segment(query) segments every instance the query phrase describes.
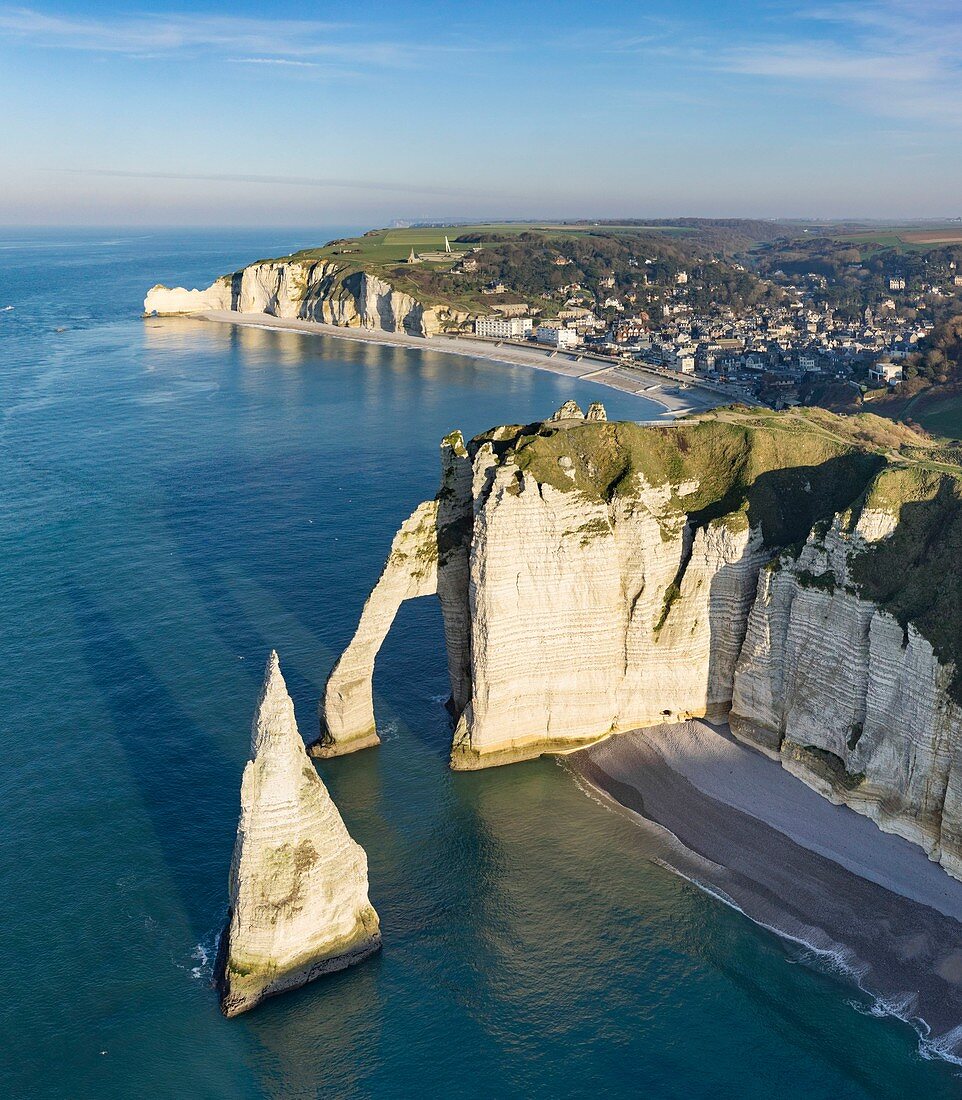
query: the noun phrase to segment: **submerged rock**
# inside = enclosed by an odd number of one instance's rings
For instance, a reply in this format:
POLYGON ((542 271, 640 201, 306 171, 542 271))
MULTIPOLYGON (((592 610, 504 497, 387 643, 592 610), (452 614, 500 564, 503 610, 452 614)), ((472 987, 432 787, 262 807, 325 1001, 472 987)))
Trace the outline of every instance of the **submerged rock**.
POLYGON ((244 771, 241 795, 241 813, 230 876, 230 912, 219 952, 217 982, 224 1014, 230 1017, 249 1010, 265 998, 302 985, 323 974, 343 969, 373 954, 381 945, 378 917, 368 898, 367 858, 363 848, 353 841, 325 786, 307 756, 276 653, 271 652, 252 729, 252 757, 244 771))

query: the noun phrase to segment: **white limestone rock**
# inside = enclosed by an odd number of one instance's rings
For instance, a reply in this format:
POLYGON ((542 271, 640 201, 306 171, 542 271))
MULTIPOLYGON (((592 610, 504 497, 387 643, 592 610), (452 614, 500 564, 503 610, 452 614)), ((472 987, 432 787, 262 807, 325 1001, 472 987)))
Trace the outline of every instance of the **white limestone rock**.
MULTIPOLYGON (((572 749, 624 730, 704 716, 729 723, 735 735, 776 759, 808 785, 921 846, 951 873, 962 878, 962 716, 953 664, 941 661, 929 639, 866 596, 858 578, 867 560, 871 584, 891 587, 892 572, 918 559, 962 510, 960 479, 849 449, 819 425, 806 437, 796 420, 747 428, 735 421, 659 429, 588 421, 568 402, 543 426, 496 428, 466 446, 458 432, 447 438, 434 528, 409 519, 397 538, 409 551, 391 557, 354 639, 327 687, 325 709, 348 716, 334 740, 375 739, 369 684, 376 651, 401 599, 436 590, 442 599, 455 724, 451 767, 470 770, 572 749), (418 560, 437 548, 437 575, 420 576, 418 560), (904 531, 906 546, 878 559, 877 550, 904 531), (906 515, 922 523, 903 530, 906 515)), ((928 608, 930 630, 940 576, 926 556, 911 600, 928 608)))
POLYGON ((230 279, 225 277, 216 281, 209 287, 204 290, 196 289, 170 288, 157 284, 149 290, 144 302, 144 312, 149 315, 167 316, 200 312, 231 310, 233 297, 230 279))
POLYGON ((962 869, 960 779, 962 748, 962 710, 948 693, 953 669, 940 664, 930 643, 911 625, 904 629, 892 616, 858 594, 850 575, 851 561, 870 543, 890 535, 896 524, 878 512, 865 512, 853 532, 846 532, 839 516, 823 538, 813 532, 796 562, 788 554, 760 575, 745 642, 735 668, 731 729, 737 737, 781 760, 783 766, 825 796, 872 818, 882 828, 917 843, 958 878, 962 869))
POLYGON ((379 744, 375 723, 372 682, 375 657, 394 620, 400 605, 404 600, 436 593, 438 585, 438 542, 437 529, 438 503, 432 500, 419 505, 397 533, 381 576, 364 606, 355 635, 330 674, 319 710, 321 737, 311 745, 311 754, 317 757, 337 756, 379 744))
POLYGON ((548 423, 555 423, 573 419, 577 420, 581 420, 585 419, 585 415, 575 400, 567 400, 561 405, 557 411, 548 418, 548 423))
POLYGON ((172 289, 159 285, 151 288, 144 301, 144 314, 168 315, 220 310, 313 321, 344 327, 359 327, 426 336, 436 334, 447 321, 464 319, 467 314, 443 305, 426 308, 411 295, 396 290, 382 278, 364 271, 346 271, 343 266, 330 260, 313 261, 286 259, 254 263, 234 274, 221 277, 205 290, 172 289))
POLYGON ((224 1013, 231 1017, 249 1010, 266 998, 304 984, 321 975, 349 967, 377 951, 381 944, 378 916, 369 902, 366 853, 351 838, 338 811, 305 752, 276 653, 271 652, 252 729, 252 757, 244 771, 241 794, 241 813, 230 876, 230 913, 219 951, 217 981, 224 1013))

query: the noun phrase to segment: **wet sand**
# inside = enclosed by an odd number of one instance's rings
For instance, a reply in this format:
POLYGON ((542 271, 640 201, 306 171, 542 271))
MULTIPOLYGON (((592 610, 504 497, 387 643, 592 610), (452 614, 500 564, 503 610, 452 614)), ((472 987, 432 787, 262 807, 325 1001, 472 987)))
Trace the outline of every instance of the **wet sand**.
POLYGON ((401 346, 514 365, 528 366, 559 375, 587 380, 624 392, 638 395, 664 407, 664 418, 674 418, 738 400, 736 396, 685 382, 644 368, 626 367, 591 358, 578 352, 556 351, 538 347, 447 336, 421 337, 401 333, 330 325, 317 322, 273 317, 265 314, 242 314, 230 311, 208 311, 189 315, 195 319, 241 326, 291 331, 388 346, 401 346))
POLYGON ((812 949, 834 969, 844 971, 878 1001, 878 1009, 912 1022, 923 1038, 923 1051, 955 1059, 962 1055, 962 883, 951 878, 915 845, 878 829, 870 820, 847 808, 834 806, 768 759, 733 740, 725 728, 694 722, 623 734, 563 758, 567 767, 586 785, 635 819, 656 841, 657 860, 780 935, 812 949))

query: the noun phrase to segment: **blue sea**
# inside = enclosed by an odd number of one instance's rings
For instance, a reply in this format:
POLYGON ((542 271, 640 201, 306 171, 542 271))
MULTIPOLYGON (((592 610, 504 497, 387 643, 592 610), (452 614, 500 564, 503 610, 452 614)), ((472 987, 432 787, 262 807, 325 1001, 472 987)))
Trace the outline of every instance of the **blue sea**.
POLYGON ((317 700, 330 665, 348 640, 399 522, 436 489, 438 442, 444 433, 545 417, 565 399, 604 400, 612 417, 646 419, 659 411, 644 400, 544 373, 423 352, 271 331, 140 319, 143 295, 152 283, 205 285, 221 272, 339 235, 352 227, 265 232, 0 231, 0 751, 0 955, 3 977, 0 1089, 2 1097, 380 1098, 433 1097, 855 1098, 960 1097, 958 1068, 923 1058, 911 1028, 882 1014, 844 978, 648 860, 642 831, 591 798, 551 759, 466 775, 448 771, 447 690, 439 608, 434 599, 405 604, 378 660, 374 689, 382 747, 320 766, 352 834, 368 851, 372 900, 380 915, 385 947, 379 958, 225 1021, 209 980, 222 919, 251 719, 268 649, 278 649, 305 738, 315 736, 317 700))

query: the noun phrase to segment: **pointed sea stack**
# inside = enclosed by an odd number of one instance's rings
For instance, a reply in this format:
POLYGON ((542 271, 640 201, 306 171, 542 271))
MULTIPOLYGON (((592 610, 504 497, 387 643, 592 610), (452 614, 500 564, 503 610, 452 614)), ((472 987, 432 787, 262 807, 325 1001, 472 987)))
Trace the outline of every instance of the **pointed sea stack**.
POLYGON ((351 966, 377 951, 381 945, 378 917, 368 898, 367 858, 363 848, 353 841, 325 786, 307 756, 275 651, 271 653, 252 729, 252 757, 244 771, 241 794, 241 813, 230 876, 230 910, 218 957, 217 983, 224 1015, 233 1016, 249 1010, 265 998, 302 985, 319 976, 351 966))

